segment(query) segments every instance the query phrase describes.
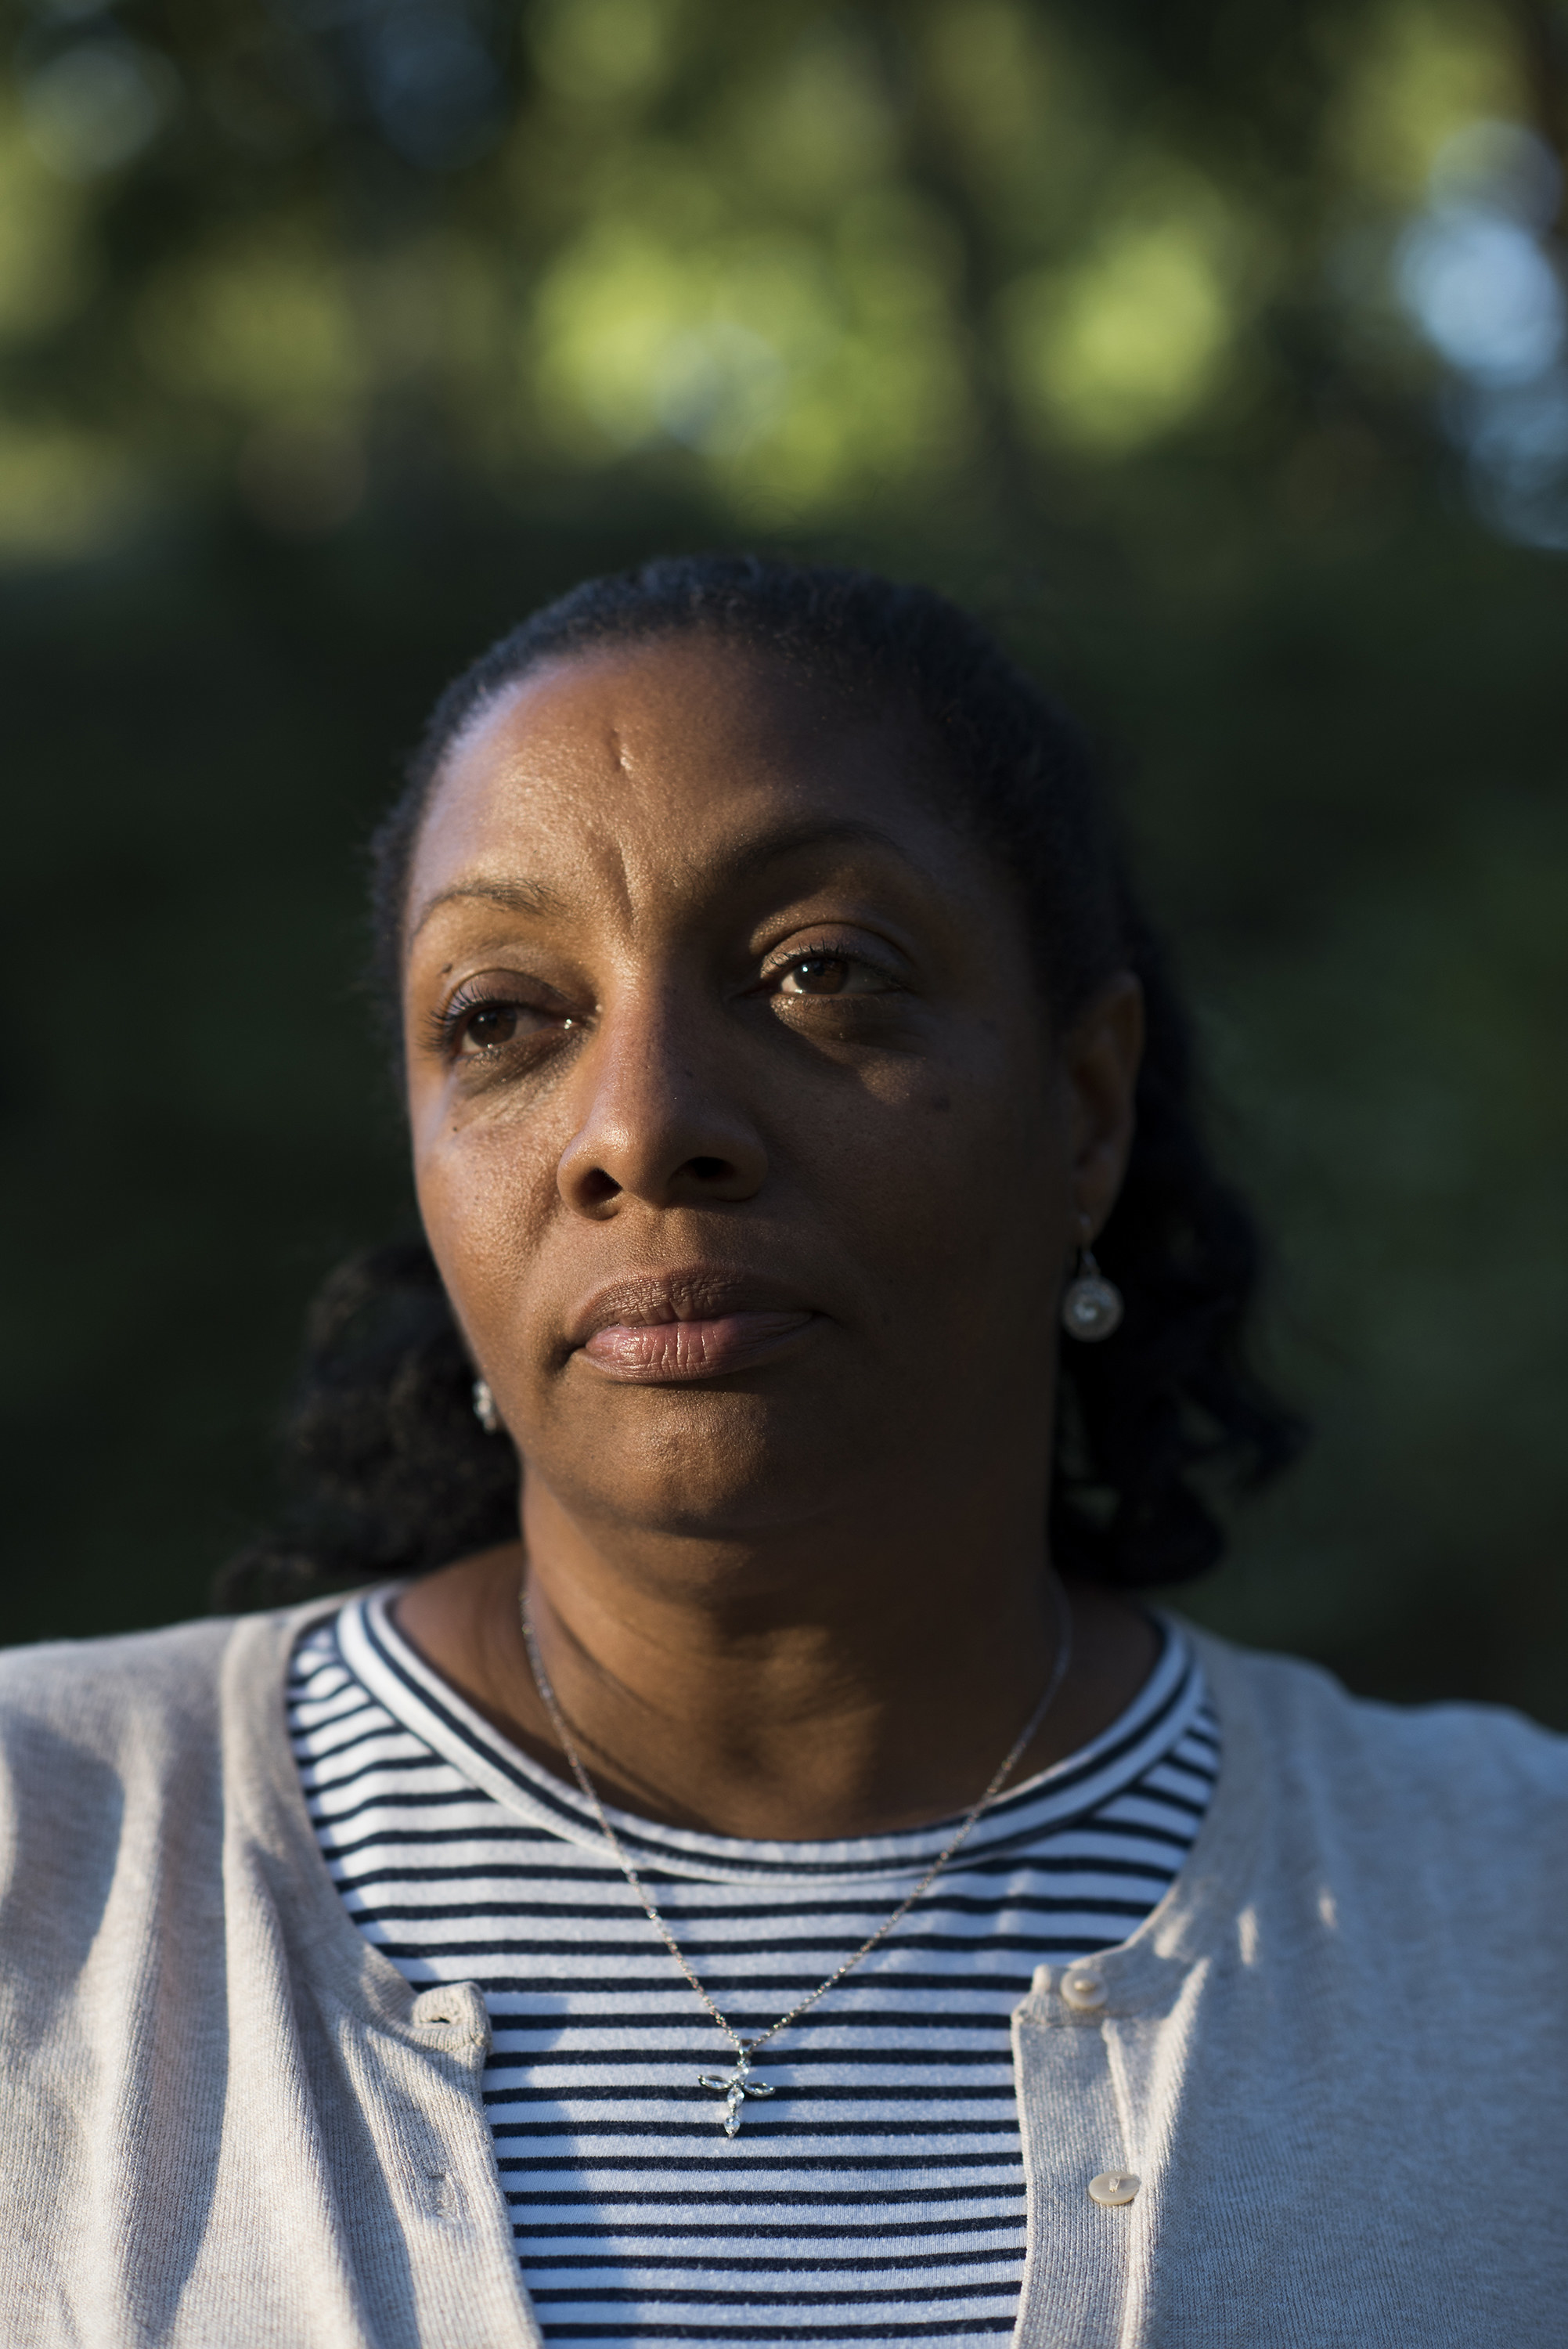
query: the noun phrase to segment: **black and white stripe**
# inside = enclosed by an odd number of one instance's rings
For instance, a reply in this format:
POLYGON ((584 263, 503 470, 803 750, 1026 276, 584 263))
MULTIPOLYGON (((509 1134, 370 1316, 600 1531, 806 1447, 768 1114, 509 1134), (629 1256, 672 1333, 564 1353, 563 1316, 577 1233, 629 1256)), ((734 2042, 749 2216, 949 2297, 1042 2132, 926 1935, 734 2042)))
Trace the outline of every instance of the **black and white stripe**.
MULTIPOLYGON (((525 2278, 550 2343, 615 2344, 982 2341, 1012 2332, 1024 2260, 1024 2190, 1010 2052, 1010 2015, 1038 1962, 1078 1956, 1125 1940, 1168 1889, 1197 1832, 1217 1769, 1217 1735, 1194 1656, 1174 1630, 1134 1704, 1092 1744, 1002 1799, 887 1943, 758 2060, 774 2096, 750 2105, 734 2140, 721 2133, 722 2101, 696 2085, 699 2072, 729 2070, 731 2054, 657 1941, 579 1795, 508 1744, 423 1663, 374 1599, 353 1602, 301 1642, 290 1679, 291 1727, 320 1845, 356 1923, 414 1982, 477 1982, 495 2027, 486 2097, 525 2278)), ((954 1824, 828 1844, 734 1841, 612 1813, 614 1821, 704 1983, 743 2034, 764 2029, 856 1949, 941 1848, 954 1824)))

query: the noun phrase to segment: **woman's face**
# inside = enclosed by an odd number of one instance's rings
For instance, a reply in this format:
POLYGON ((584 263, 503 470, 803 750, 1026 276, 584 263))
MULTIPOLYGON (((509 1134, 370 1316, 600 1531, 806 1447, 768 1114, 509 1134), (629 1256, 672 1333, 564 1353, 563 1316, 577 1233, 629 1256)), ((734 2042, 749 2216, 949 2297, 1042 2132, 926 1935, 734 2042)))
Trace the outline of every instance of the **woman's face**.
POLYGON ((596 652, 546 667, 497 702, 449 757, 411 873, 406 1006, 414 1162, 427 1233, 460 1322, 528 1471, 587 1525, 738 1540, 878 1498, 1022 1443, 1044 1485, 1060 1284, 1085 1207, 1098 1223, 1109 1209, 1126 1150, 1138 1017, 1130 982, 1070 1039, 1050 1037, 1020 916, 999 870, 936 812, 929 747, 912 722, 855 710, 765 657, 690 636, 596 652))

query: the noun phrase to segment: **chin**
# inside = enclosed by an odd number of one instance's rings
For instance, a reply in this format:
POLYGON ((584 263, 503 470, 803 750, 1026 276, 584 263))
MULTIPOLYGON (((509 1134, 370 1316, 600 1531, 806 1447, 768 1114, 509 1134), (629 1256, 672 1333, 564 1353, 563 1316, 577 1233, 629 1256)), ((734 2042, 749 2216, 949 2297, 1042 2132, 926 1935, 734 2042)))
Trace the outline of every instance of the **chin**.
POLYGON ((524 1460, 573 1514, 672 1539, 713 1542, 751 1539, 769 1530, 808 1522, 842 1503, 877 1446, 846 1441, 843 1422, 826 1428, 812 1413, 813 1427, 779 1425, 780 1414, 758 1397, 645 1389, 622 1391, 668 1407, 628 1415, 637 1423, 607 1430, 593 1444, 573 1444, 570 1457, 558 1457, 549 1444, 533 1452, 524 1441, 524 1460))

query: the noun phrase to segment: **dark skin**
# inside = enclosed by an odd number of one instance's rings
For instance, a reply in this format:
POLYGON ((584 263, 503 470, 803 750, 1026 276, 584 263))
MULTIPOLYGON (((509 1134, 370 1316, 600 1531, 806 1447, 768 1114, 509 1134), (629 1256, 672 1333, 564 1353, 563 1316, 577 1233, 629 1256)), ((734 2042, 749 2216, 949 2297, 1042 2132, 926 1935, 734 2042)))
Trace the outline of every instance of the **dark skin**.
MULTIPOLYGON (((880 1832, 959 1813, 977 1796, 1038 1698, 1055 1658, 1063 1613, 1044 1551, 1059 1296, 1076 1251, 1109 1216, 1127 1163, 1142 1019, 1137 981, 1122 974, 1059 1030, 1043 1005, 1008 878, 943 812, 934 747, 908 715, 848 704, 766 657, 689 636, 589 654, 539 670, 489 708, 447 757, 410 878, 405 1007, 414 1161, 426 1230, 468 1342, 523 1461, 521 1538, 418 1581, 397 1602, 399 1627, 437 1670, 512 1741, 558 1772, 567 1769, 531 1673, 518 1614, 523 1575, 542 1652, 573 1733, 606 1799, 648 1816, 738 1837, 816 1839, 880 1832)), ((1114 1594, 1071 1588, 1072 1668, 1018 1775, 1043 1768, 1099 1733, 1134 1696, 1154 1656, 1147 1619, 1114 1594)))

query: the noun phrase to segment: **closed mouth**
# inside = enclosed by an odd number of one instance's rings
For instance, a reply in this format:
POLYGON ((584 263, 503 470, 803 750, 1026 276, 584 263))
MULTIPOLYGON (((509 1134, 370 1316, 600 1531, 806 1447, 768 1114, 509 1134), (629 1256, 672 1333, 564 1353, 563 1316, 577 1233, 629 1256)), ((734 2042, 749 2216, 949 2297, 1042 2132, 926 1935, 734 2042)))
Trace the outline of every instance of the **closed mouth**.
POLYGON ((728 1270, 705 1267, 616 1280, 596 1291, 576 1316, 571 1330, 572 1350, 601 1374, 631 1383, 686 1383, 730 1374, 770 1359, 823 1317, 770 1283, 756 1281, 728 1270))

